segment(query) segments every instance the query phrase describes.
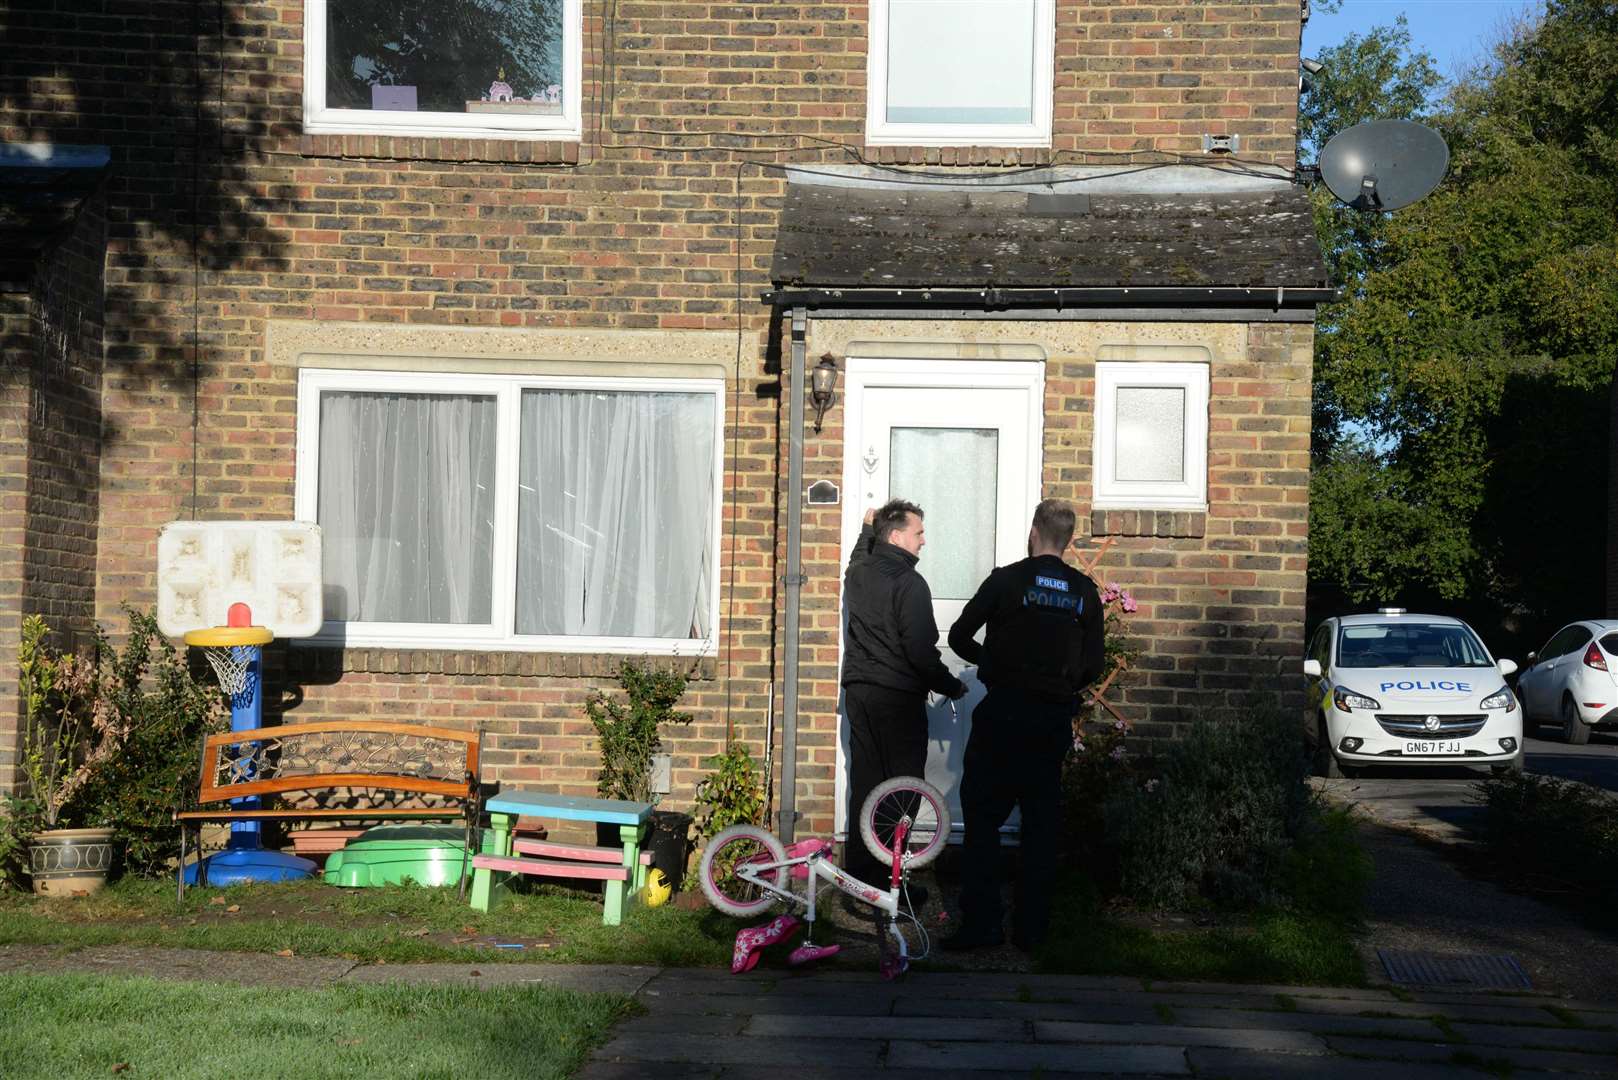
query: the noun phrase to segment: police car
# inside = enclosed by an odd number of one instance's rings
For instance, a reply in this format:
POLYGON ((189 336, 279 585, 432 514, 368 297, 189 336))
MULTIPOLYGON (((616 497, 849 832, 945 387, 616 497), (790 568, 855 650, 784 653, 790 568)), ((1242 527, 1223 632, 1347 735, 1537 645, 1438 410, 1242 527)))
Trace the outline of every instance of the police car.
POLYGON ((1317 773, 1339 778, 1364 765, 1488 765, 1499 771, 1522 769, 1523 714, 1504 678, 1518 669, 1512 660, 1494 660, 1473 630, 1459 619, 1407 613, 1403 609, 1386 608, 1373 615, 1352 615, 1327 619, 1311 639, 1303 670, 1310 681, 1308 723, 1315 742, 1317 773))

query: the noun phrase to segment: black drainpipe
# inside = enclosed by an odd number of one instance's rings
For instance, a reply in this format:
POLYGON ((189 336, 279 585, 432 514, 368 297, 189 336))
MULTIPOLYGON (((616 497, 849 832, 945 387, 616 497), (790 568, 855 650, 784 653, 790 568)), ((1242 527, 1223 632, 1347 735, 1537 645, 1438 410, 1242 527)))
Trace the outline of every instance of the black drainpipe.
POLYGON ((793 843, 797 817, 795 801, 801 589, 805 581, 801 564, 802 487, 804 463, 804 408, 807 367, 806 350, 806 309, 801 306, 792 308, 789 368, 786 391, 789 396, 789 472, 787 484, 787 546, 785 571, 784 652, 784 676, 782 722, 782 766, 778 834, 785 843, 793 843))

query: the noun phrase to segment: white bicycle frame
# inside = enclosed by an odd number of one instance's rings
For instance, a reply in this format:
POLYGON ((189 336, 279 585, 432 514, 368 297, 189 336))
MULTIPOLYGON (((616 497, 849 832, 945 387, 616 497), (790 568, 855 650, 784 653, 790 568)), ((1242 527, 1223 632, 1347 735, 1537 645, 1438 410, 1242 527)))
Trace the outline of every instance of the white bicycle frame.
POLYGON ((905 873, 886 893, 854 876, 831 861, 824 850, 817 851, 776 861, 740 863, 733 872, 741 879, 757 886, 765 892, 793 904, 805 907, 810 936, 816 919, 817 899, 821 883, 832 885, 842 892, 872 906, 886 914, 888 930, 896 944, 897 956, 901 970, 908 965, 909 955, 907 942, 897 926, 900 899, 904 895, 905 873), (785 868, 788 882, 792 879, 791 869, 801 865, 807 865, 808 874, 803 897, 784 887, 778 887, 763 876, 785 868))

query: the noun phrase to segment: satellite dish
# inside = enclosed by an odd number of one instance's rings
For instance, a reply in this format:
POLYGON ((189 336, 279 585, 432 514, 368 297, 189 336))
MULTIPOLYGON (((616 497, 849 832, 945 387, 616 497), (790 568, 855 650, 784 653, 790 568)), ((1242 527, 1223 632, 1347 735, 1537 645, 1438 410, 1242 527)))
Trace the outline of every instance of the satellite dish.
POLYGON ((1410 205, 1432 192, 1445 176, 1449 154, 1442 137, 1432 129, 1408 120, 1378 120, 1357 125, 1336 134, 1321 151, 1318 166, 1323 180, 1334 196, 1355 209, 1391 211, 1410 205))

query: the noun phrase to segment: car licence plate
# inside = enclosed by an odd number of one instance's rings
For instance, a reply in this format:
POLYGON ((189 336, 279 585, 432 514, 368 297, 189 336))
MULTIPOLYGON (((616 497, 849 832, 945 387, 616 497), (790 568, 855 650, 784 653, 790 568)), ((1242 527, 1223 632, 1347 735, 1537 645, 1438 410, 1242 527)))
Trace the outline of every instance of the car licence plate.
POLYGON ((1456 739, 1448 741, 1409 741, 1405 743, 1404 754, 1409 755, 1459 755, 1463 753, 1462 743, 1456 739))

